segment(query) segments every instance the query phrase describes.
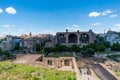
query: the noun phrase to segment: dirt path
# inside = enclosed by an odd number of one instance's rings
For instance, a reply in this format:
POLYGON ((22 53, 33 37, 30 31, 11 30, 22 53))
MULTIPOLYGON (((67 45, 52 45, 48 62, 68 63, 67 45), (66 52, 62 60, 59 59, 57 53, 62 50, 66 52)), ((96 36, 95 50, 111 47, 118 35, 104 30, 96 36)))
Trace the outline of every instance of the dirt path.
POLYGON ((42 56, 37 54, 32 55, 34 54, 28 54, 23 56, 19 58, 18 58, 12 62, 19 63, 24 63, 37 61, 36 60, 40 57, 42 56))

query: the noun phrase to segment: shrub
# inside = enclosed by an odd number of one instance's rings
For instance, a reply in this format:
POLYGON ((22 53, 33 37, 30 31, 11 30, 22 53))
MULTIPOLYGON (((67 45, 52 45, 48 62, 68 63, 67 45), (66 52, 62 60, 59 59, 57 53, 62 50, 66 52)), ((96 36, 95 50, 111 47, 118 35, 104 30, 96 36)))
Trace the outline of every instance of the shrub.
POLYGON ((87 50, 82 50, 81 53, 84 57, 92 57, 95 53, 94 49, 90 48, 85 49, 87 50))
POLYGON ((120 44, 119 43, 115 43, 111 46, 111 50, 114 51, 120 51, 120 44))
POLYGON ((72 45, 71 50, 75 52, 80 52, 80 47, 76 45, 72 45))

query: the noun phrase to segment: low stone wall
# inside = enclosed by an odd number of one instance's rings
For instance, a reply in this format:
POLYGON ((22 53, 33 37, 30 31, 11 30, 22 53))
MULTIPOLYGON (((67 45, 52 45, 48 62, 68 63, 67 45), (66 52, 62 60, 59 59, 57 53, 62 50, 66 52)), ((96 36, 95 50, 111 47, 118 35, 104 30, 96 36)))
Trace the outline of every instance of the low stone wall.
POLYGON ((16 57, 16 59, 20 59, 22 57, 28 55, 26 54, 17 54, 16 57))
POLYGON ((81 80, 81 77, 79 69, 77 64, 75 58, 71 58, 73 59, 73 63, 74 69, 76 73, 77 80, 81 80))

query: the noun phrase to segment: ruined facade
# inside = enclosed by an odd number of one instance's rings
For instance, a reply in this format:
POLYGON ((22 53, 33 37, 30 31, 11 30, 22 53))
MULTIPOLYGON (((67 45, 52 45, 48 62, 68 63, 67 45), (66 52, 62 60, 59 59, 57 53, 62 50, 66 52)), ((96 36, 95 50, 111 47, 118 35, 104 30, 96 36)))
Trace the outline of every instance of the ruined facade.
POLYGON ((76 32, 68 32, 68 30, 65 31, 67 32, 57 32, 56 35, 56 45, 58 43, 63 44, 68 46, 74 44, 80 45, 78 46, 85 45, 90 43, 94 43, 96 39, 94 31, 93 33, 92 30, 90 30, 87 32, 80 32, 79 30, 76 32))

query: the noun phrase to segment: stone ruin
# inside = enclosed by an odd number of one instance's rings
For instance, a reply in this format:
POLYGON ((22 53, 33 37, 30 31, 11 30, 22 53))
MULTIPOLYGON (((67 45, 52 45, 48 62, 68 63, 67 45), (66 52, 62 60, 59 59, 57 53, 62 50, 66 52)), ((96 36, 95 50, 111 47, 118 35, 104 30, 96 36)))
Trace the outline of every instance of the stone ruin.
POLYGON ((73 62, 71 57, 65 57, 53 58, 47 57, 49 58, 44 57, 42 62, 49 66, 49 67, 54 68, 64 68, 62 67, 66 68, 64 67, 69 68, 73 69, 74 67, 73 66, 73 62))
POLYGON ((36 55, 26 54, 28 55, 24 54, 22 55, 17 55, 16 60, 13 62, 26 64, 30 65, 34 65, 35 67, 35 65, 39 66, 43 66, 51 68, 59 69, 64 70, 73 70, 74 68, 73 57, 63 57, 55 58, 49 57, 45 57, 42 55, 36 55))
POLYGON ((81 75, 91 75, 91 72, 88 66, 84 65, 80 67, 79 67, 81 75))
POLYGON ((110 70, 116 71, 120 71, 120 63, 116 62, 114 62, 106 61, 105 64, 110 70))
POLYGON ((81 80, 79 79, 81 78, 78 66, 74 57, 61 57, 57 58, 49 57, 44 57, 43 55, 37 54, 23 54, 21 55, 17 55, 15 60, 12 62, 17 63, 26 64, 31 66, 42 67, 43 66, 44 67, 51 68, 59 70, 62 70, 75 71, 77 79, 77 80, 81 80))

